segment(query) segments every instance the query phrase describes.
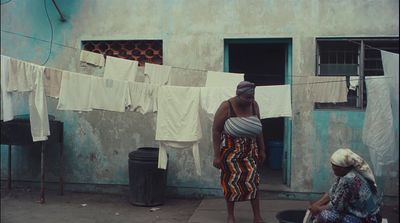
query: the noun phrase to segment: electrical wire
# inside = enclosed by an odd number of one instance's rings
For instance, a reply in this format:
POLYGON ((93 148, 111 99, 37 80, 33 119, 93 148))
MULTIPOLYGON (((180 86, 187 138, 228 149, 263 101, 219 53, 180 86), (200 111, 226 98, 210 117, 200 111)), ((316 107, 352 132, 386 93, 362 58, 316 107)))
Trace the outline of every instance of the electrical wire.
POLYGON ((47 58, 44 63, 41 64, 42 66, 46 64, 48 61, 50 57, 52 51, 52 47, 53 39, 54 32, 51 20, 48 13, 47 7, 46 0, 43 0, 45 12, 46 12, 47 19, 48 19, 51 31, 51 35, 49 51, 47 58))
MULTIPOLYGON (((1 32, 3 32, 7 33, 12 34, 23 37, 44 42, 50 43, 50 41, 42 39, 35 37, 30 36, 23 34, 10 31, 6 30, 1 30, 1 32)), ((54 46, 55 45, 58 45, 62 47, 68 48, 76 50, 79 50, 80 52, 81 49, 66 45, 59 43, 53 41, 54 46)))

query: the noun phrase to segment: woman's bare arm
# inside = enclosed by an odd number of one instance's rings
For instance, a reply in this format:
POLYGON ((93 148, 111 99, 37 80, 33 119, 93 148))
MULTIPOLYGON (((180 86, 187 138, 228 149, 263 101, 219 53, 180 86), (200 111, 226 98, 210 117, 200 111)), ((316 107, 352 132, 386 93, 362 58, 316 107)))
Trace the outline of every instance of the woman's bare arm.
POLYGON ((214 167, 218 168, 219 169, 221 164, 220 149, 221 140, 221 136, 225 121, 227 120, 229 106, 227 101, 224 101, 220 106, 217 111, 214 117, 214 120, 212 130, 213 145, 214 155, 214 159, 213 163, 214 167))

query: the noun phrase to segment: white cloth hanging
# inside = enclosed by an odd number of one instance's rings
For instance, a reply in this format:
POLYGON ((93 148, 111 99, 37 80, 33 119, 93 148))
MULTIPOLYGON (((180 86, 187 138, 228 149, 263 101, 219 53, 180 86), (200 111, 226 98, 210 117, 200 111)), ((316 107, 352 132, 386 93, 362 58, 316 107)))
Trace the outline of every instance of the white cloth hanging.
POLYGON ((205 87, 201 87, 200 90, 200 108, 206 112, 208 117, 211 121, 214 120, 214 116, 217 110, 223 101, 227 100, 232 97, 235 96, 236 92, 236 88, 233 87, 229 88, 206 87, 205 87))
POLYGON ((160 86, 158 93, 158 108, 157 117, 156 140, 188 142, 198 141, 202 136, 199 113, 200 88, 196 87, 166 86, 160 86))
POLYGON ((34 86, 35 78, 37 77, 32 76, 36 73, 32 71, 34 71, 38 65, 31 63, 11 58, 10 61, 10 69, 8 82, 7 87, 8 92, 14 91, 23 92, 28 92, 33 90, 34 86))
POLYGON ((362 141, 369 149, 371 161, 374 168, 374 172, 376 176, 382 176, 384 173, 383 166, 395 162, 397 159, 395 144, 395 139, 393 117, 390 101, 390 96, 389 89, 386 78, 378 75, 377 77, 366 77, 365 81, 366 83, 367 96, 368 100, 365 115, 362 137, 362 141))
POLYGON ((330 103, 347 102, 347 98, 348 90, 346 82, 346 76, 328 76, 330 77, 322 76, 315 77, 309 77, 309 85, 311 89, 311 97, 314 102, 325 103, 330 103))
POLYGON ((129 110, 141 113, 141 114, 152 113, 157 111, 157 104, 158 90, 159 86, 157 85, 150 84, 138 82, 129 82, 129 90, 131 101, 131 105, 129 110))
POLYGON ((165 85, 167 84, 170 77, 171 68, 173 68, 170 66, 162 65, 147 63, 145 63, 144 75, 145 79, 144 83, 148 83, 156 85, 165 85))
POLYGON ((14 113, 12 99, 12 95, 11 93, 7 91, 7 86, 11 64, 10 63, 11 58, 7 56, 1 55, 1 73, 0 71, 1 79, 1 109, 1 120, 5 121, 9 121, 14 119, 14 113))
POLYGON ((106 62, 104 70, 104 78, 112 79, 117 80, 130 81, 134 82, 137 74, 138 72, 138 61, 124 59, 110 56, 106 56, 106 62))
POLYGON ((384 72, 384 76, 385 76, 388 83, 390 96, 390 100, 391 102, 393 115, 394 123, 399 123, 399 54, 397 54, 385 51, 381 51, 382 59, 382 63, 384 72))
POLYGON ((351 90, 355 91, 359 85, 359 76, 350 76, 349 85, 350 83, 349 88, 349 90, 351 90))
POLYGON ((96 53, 89 51, 81 50, 80 59, 80 61, 86 63, 101 67, 103 67, 105 63, 105 60, 103 55, 98 53, 96 53))
POLYGON ((98 109, 110 111, 120 112, 124 112, 128 106, 130 106, 131 102, 128 85, 127 81, 114 80, 98 77, 93 76, 91 79, 90 96, 90 107, 93 109, 98 109))
POLYGON ((160 86, 158 93, 158 106, 156 132, 156 140, 158 140, 160 144, 159 157, 160 157, 159 164, 159 168, 166 168, 166 151, 165 147, 180 148, 192 148, 193 156, 197 174, 201 175, 200 158, 199 159, 198 142, 202 136, 199 113, 200 93, 200 88, 194 87, 164 86, 160 86))
POLYGON ((232 87, 236 88, 239 83, 244 80, 244 74, 242 73, 232 73, 224 72, 208 71, 206 75, 207 77, 205 87, 222 87, 220 86, 227 87, 232 87))
POLYGON ((91 80, 92 76, 68 71, 63 71, 62 76, 59 99, 57 107, 58 110, 63 110, 84 111, 91 111, 90 102, 90 98, 91 80))
POLYGON ((44 78, 43 83, 44 87, 45 95, 48 96, 56 98, 59 98, 60 89, 61 85, 62 77, 62 70, 60 70, 53 68, 46 67, 44 71, 44 78))
POLYGON ((179 142, 163 141, 159 141, 159 149, 158 164, 158 168, 161 169, 166 169, 168 162, 167 150, 168 148, 179 149, 191 149, 192 151, 193 158, 195 169, 197 175, 201 176, 201 168, 199 150, 199 143, 197 142, 179 142))
POLYGON ((292 117, 291 98, 291 85, 274 85, 272 86, 257 86, 255 89, 255 99, 259 105, 260 113, 260 118, 262 119, 266 118, 281 117, 292 117))
POLYGON ((43 141, 47 140, 50 134, 50 130, 48 116, 47 100, 45 94, 43 82, 44 66, 36 66, 29 72, 34 72, 33 76, 35 77, 34 88, 29 95, 29 105, 30 119, 30 123, 32 138, 34 142, 39 141, 43 141))

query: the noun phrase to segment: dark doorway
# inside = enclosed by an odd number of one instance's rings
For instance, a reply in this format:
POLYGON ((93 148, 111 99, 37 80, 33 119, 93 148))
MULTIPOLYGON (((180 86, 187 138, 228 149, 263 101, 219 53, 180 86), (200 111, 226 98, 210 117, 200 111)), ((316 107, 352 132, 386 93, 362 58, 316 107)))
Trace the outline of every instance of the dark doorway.
MULTIPOLYGON (((256 86, 277 85, 281 85, 285 84, 285 77, 287 62, 287 43, 253 43, 251 40, 243 43, 228 43, 225 45, 228 49, 228 71, 236 73, 245 73, 244 79, 252 82, 256 84, 256 86)), ((261 177, 261 184, 276 185, 282 185, 284 182, 283 178, 285 167, 276 168, 271 163, 277 160, 270 161, 272 160, 267 157, 271 157, 271 151, 268 145, 272 143, 279 142, 283 145, 285 130, 284 118, 268 118, 262 120, 264 140, 266 147, 267 159, 262 168, 261 177)))

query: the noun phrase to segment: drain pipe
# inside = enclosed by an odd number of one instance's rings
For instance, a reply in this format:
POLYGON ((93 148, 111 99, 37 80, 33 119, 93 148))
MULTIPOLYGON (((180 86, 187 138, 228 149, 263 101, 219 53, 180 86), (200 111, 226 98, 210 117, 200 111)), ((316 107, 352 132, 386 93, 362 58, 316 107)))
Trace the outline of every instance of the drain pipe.
POLYGON ((66 20, 58 6, 56 2, 54 1, 56 0, 52 0, 52 1, 60 16, 60 20, 61 22, 65 22, 66 20))

